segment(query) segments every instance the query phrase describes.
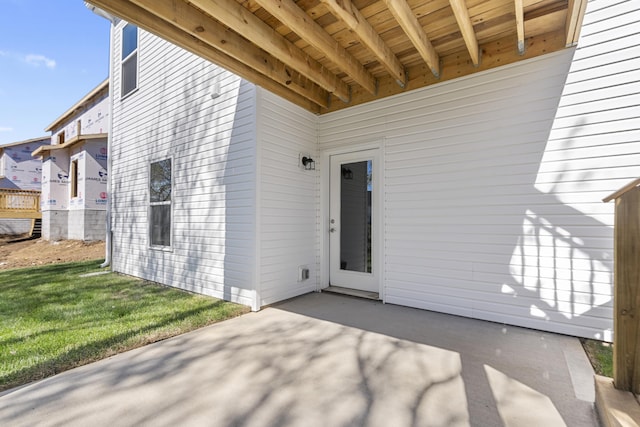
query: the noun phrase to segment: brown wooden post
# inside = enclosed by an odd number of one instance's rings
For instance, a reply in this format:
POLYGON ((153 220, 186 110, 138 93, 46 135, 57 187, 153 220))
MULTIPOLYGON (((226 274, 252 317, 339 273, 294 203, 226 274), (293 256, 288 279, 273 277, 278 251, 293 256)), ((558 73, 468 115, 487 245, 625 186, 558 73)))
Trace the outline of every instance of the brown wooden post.
POLYGON ((618 389, 639 394, 640 388, 640 233, 640 178, 602 200, 606 202, 615 199, 614 256, 614 386, 618 389))

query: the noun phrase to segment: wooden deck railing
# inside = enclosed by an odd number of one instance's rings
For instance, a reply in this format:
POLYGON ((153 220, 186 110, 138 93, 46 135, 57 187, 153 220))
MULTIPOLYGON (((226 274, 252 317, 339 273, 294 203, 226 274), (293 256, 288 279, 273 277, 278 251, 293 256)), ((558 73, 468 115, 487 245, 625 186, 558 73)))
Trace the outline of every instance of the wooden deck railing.
POLYGON ((0 218, 31 218, 29 219, 41 218, 40 203, 40 198, 41 192, 39 191, 12 189, 0 189, 0 218))
POLYGON ((613 356, 614 382, 615 388, 625 391, 630 391, 635 394, 640 394, 640 267, 638 261, 640 257, 640 248, 638 244, 640 240, 640 177, 602 200, 606 202, 615 201, 614 240, 614 267, 613 310, 614 336, 613 356))

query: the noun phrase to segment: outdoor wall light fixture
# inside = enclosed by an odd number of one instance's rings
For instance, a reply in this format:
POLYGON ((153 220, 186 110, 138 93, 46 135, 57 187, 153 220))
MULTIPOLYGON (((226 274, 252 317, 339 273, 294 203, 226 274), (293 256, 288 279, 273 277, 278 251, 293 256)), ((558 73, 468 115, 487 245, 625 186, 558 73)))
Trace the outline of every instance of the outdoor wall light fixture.
POLYGON ((315 162, 311 157, 303 156, 301 159, 302 167, 303 165, 304 170, 315 170, 315 162))
POLYGON ((345 180, 352 180, 353 178, 353 173, 351 169, 349 168, 344 168, 343 166, 342 171, 342 175, 345 180))

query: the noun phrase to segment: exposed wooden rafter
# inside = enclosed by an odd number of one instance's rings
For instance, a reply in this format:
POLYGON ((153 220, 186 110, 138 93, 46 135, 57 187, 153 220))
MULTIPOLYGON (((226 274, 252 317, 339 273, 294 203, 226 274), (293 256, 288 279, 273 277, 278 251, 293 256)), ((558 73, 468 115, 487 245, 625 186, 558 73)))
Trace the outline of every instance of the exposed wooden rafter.
POLYGON ((525 44, 524 40, 525 36, 524 27, 524 11, 523 0, 515 0, 515 12, 517 32, 517 43, 518 51, 520 55, 524 54, 525 50, 525 44))
POLYGON ((471 58, 474 65, 478 66, 480 62, 480 52, 478 42, 476 36, 465 1, 466 0, 449 0, 452 9, 471 58))
POLYGON ((314 113, 325 113, 345 108, 559 50, 577 43, 588 0, 87 0, 88 2, 194 53, 314 113))
POLYGON ((347 27, 357 35, 360 40, 376 57, 396 81, 400 87, 404 88, 406 84, 406 73, 404 68, 394 53, 350 0, 321 0, 334 16, 341 20, 347 27))
POLYGON ((347 84, 307 54, 277 33, 273 29, 234 0, 190 0, 189 2, 210 16, 214 16, 221 22, 271 54, 284 63, 292 67, 347 103, 350 98, 350 90, 347 84))
POLYGON ((578 43, 581 27, 588 0, 569 0, 565 27, 566 29, 566 46, 572 46, 578 43))
POLYGON ((300 75, 297 71, 287 68, 283 63, 255 45, 228 29, 218 22, 206 16, 188 4, 180 0, 131 0, 131 2, 149 11, 153 11, 157 17, 175 26, 184 31, 191 32, 195 37, 219 50, 297 93, 325 108, 329 106, 329 93, 300 75))
MULTIPOLYGON (((564 29, 549 33, 527 37, 527 48, 524 55, 519 55, 516 46, 516 39, 511 34, 483 45, 486 54, 478 67, 470 61, 465 60, 461 61, 459 52, 441 56, 440 60, 442 72, 438 78, 434 77, 432 73, 425 72, 425 65, 416 65, 408 69, 409 81, 406 89, 400 89, 391 78, 380 79, 379 88, 379 96, 388 96, 469 75, 474 73, 517 62, 526 59, 532 58, 564 48, 565 36, 564 29)), ((376 98, 366 93, 359 88, 355 88, 353 92, 353 103, 359 104, 375 100, 376 98)), ((329 108, 330 112, 351 107, 341 103, 334 103, 329 108)))
POLYGON ((398 23, 410 40, 420 55, 427 64, 435 77, 439 77, 440 71, 439 57, 427 35, 405 0, 383 0, 398 23))
POLYGON ((371 93, 376 93, 376 80, 371 73, 367 71, 361 63, 350 54, 343 47, 292 0, 253 0, 270 14, 288 27, 299 36, 325 55, 332 62, 364 88, 371 93))
POLYGON ((92 4, 110 13, 120 17, 140 27, 190 51, 195 54, 200 56, 227 69, 235 74, 263 87, 284 98, 311 111, 319 112, 320 110, 317 104, 285 87, 226 54, 215 49, 176 27, 159 19, 153 14, 126 0, 90 0, 92 4))

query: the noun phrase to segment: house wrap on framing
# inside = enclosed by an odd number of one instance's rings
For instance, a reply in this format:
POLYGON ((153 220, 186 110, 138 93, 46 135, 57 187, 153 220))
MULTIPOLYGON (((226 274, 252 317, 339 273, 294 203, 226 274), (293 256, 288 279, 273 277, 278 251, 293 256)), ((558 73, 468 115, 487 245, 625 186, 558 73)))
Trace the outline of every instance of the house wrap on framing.
MULTIPOLYGON (((36 192, 41 191, 41 186, 42 164, 41 160, 32 158, 31 153, 40 146, 50 144, 50 138, 45 136, 7 144, 0 146, 0 189, 17 190, 24 190, 36 192)), ((23 218, 19 217, 11 218, 0 218, 0 235, 14 236, 28 233, 32 230, 33 219, 29 218, 23 218)), ((14 202, 20 204, 20 198, 14 202)), ((11 205, 11 201, 7 204, 11 205)))
POLYGON ((332 1, 282 2, 282 10, 269 10, 268 0, 210 9, 205 2, 90 0, 92 4, 125 19, 112 26, 112 70, 111 199, 112 267, 116 271, 249 305, 254 309, 331 285, 363 291, 390 303, 585 337, 612 340, 613 207, 600 200, 640 174, 640 5, 633 1, 466 1, 443 0, 406 2, 420 22, 391 7, 405 2, 366 1, 350 3, 352 16, 364 16, 384 43, 368 48, 381 58, 378 63, 355 48, 377 39, 352 22, 335 9, 332 1), (322 49, 327 40, 319 26, 352 54, 337 64, 322 49), (292 57, 305 55, 314 70, 282 66, 278 43, 291 49, 292 57), (264 56, 269 71, 243 54, 264 56), (390 74, 395 57, 405 73, 390 74), (275 31, 264 33, 255 16, 275 31), (249 83, 211 60, 258 84, 249 83), (268 35, 263 45, 248 43, 268 35))
POLYGON ((32 156, 42 158, 42 194, 41 199, 42 221, 42 237, 47 240, 74 239, 89 241, 96 240, 104 240, 107 202, 107 140, 109 120, 109 88, 107 79, 101 83, 49 125, 45 130, 51 133, 51 145, 43 146, 33 151, 32 156))
POLYGON ((50 144, 50 138, 45 136, 7 144, 0 146, 0 188, 28 190, 41 190, 41 161, 32 158, 31 153, 42 146, 50 144))

